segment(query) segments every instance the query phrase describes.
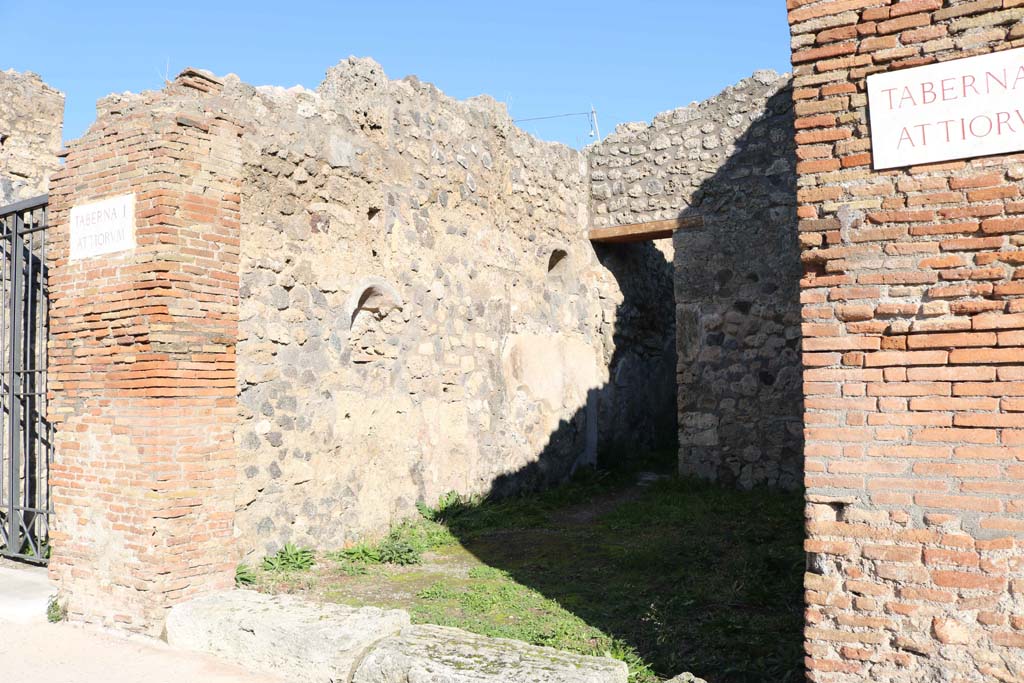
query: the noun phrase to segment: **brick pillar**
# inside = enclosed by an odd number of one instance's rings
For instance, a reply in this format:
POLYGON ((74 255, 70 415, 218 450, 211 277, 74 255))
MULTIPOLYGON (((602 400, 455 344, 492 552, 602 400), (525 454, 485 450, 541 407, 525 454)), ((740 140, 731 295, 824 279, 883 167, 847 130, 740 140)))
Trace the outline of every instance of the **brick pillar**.
POLYGON ((55 515, 50 571, 68 601, 71 617, 137 631, 159 632, 165 607, 201 592, 233 585, 233 519, 235 386, 238 303, 240 131, 233 123, 196 113, 198 103, 192 99, 189 115, 137 101, 103 116, 72 148, 51 189, 51 267, 50 417, 56 428, 56 454, 51 477, 55 515), (123 194, 135 194, 136 249, 75 261, 69 261, 69 216, 71 207, 123 194))
POLYGON ((867 75, 1021 46, 1024 3, 1016 0, 788 0, 793 45, 800 235, 802 241, 808 554, 806 650, 809 680, 824 683, 950 681, 1024 681, 1024 400, 1024 154, 995 156, 883 171, 873 171, 866 91, 867 75))

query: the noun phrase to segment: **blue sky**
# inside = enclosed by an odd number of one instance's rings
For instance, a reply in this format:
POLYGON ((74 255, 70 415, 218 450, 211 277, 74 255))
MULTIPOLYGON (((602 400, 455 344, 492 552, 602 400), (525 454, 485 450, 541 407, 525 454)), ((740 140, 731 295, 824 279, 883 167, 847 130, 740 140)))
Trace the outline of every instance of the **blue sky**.
MULTIPOLYGON (((758 69, 790 70, 785 0, 679 0, 466 2, 462 1, 351 1, 177 0, 170 2, 95 0, 0 0, 0 69, 33 70, 67 94, 65 139, 77 138, 95 118, 95 101, 109 93, 160 88, 165 72, 172 77, 185 66, 203 67, 219 74, 233 72, 249 83, 316 87, 328 67, 351 54, 376 58, 392 79, 414 74, 460 99, 484 93, 506 102, 514 119, 596 110, 604 136, 618 123, 651 119, 656 113, 705 98, 758 69)), ((588 144, 589 124, 584 116, 521 123, 539 137, 578 146, 588 144)))

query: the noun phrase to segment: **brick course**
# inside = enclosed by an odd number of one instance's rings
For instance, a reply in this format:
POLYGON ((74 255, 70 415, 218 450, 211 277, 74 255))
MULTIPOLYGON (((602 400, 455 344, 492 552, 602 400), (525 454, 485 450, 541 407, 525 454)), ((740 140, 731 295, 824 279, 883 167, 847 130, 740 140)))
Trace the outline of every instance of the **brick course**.
POLYGON ((809 680, 836 683, 851 681, 1024 681, 1024 640, 1021 636, 1024 582, 1024 498, 1019 397, 1024 393, 1024 300, 1019 299, 1024 222, 1018 216, 1024 180, 1024 155, 999 156, 881 172, 871 171, 865 78, 870 74, 1022 46, 1024 4, 1018 0, 788 0, 793 52, 798 158, 837 162, 801 166, 798 185, 803 288, 808 551, 806 653, 809 680))
POLYGON ((231 587, 233 578, 232 544, 234 482, 235 353, 238 313, 239 195, 239 127, 201 111, 148 110, 126 114, 114 100, 84 137, 73 144, 51 187, 51 268, 50 418, 56 426, 56 454, 51 477, 55 515, 50 575, 59 581, 72 616, 142 632, 161 628, 163 607, 204 590, 231 587), (137 249, 79 261, 68 261, 69 211, 72 206, 126 193, 135 193, 137 249))

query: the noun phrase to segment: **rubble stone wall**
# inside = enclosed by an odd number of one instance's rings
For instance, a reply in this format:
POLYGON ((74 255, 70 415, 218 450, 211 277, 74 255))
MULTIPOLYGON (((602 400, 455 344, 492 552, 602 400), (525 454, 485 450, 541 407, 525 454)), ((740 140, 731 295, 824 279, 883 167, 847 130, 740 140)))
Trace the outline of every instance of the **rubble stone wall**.
POLYGON ((1020 265, 1024 260, 1024 155, 1003 155, 874 172, 865 79, 868 75, 1024 46, 1024 7, 1019 0, 829 0, 790 0, 799 180, 800 237, 802 241, 808 541, 806 648, 809 679, 823 683, 945 681, 1024 681, 1024 403, 1024 304, 1020 265))
MULTIPOLYGON (((378 533, 448 492, 501 495, 561 481, 606 451, 622 448, 634 453, 675 443, 670 266, 662 256, 658 272, 643 269, 654 251, 649 245, 597 253, 589 241, 588 166, 585 153, 537 140, 516 128, 502 105, 485 96, 459 103, 413 77, 392 82, 375 62, 352 58, 331 69, 318 89, 259 87, 189 69, 163 91, 112 96, 100 102, 100 121, 73 147, 74 171, 62 176, 57 212, 120 188, 164 181, 172 191, 180 175, 214 183, 205 195, 224 191, 185 144, 180 152, 160 128, 136 140, 138 122, 150 117, 205 134, 215 126, 238 125, 237 159, 210 158, 209 163, 238 163, 239 265, 223 262, 226 288, 237 275, 238 327, 230 368, 236 378, 234 537, 238 554, 261 556, 289 542, 329 549, 378 533), (123 162, 141 145, 153 144, 153 155, 143 169, 123 162), (72 186, 93 164, 103 182, 80 192, 72 186), (165 170, 167 156, 182 163, 165 170)), ((56 418, 66 430, 82 401, 75 383, 58 385, 56 418)), ((74 541, 83 529, 62 530, 67 556, 89 564, 92 548, 74 541)), ((84 504, 72 479, 67 466, 55 477, 66 489, 65 511, 84 504)), ((146 395, 178 407, 182 397, 160 383, 146 395)), ((199 254, 191 244, 163 235, 186 263, 199 254)), ((66 355, 82 342, 70 328, 67 348, 54 347, 66 355)), ((174 202, 154 197, 154 212, 174 202)), ((220 375, 206 378, 220 391, 220 375)), ((80 305, 70 292, 66 306, 80 305)))
POLYGON ((392 82, 373 61, 350 59, 333 68, 316 91, 253 88, 229 79, 219 95, 248 122, 245 139, 246 177, 242 192, 241 314, 239 352, 239 489, 237 525, 241 551, 265 553, 288 541, 332 548, 382 531, 422 503, 433 504, 446 492, 502 494, 561 481, 580 466, 594 463, 599 452, 627 445, 631 452, 672 444, 674 437, 670 288, 666 262, 650 276, 642 268, 650 247, 598 254, 588 242, 587 157, 565 146, 538 141, 514 127, 503 105, 486 96, 459 103, 414 77, 392 82), (659 338, 640 328, 642 322, 660 327, 659 338))
POLYGON ((798 283, 800 270, 796 229, 792 94, 789 77, 760 71, 709 100, 659 115, 651 124, 625 124, 591 151, 591 193, 596 226, 627 224, 697 215, 704 219, 704 228, 679 230, 666 253, 674 262, 674 291, 677 357, 679 460, 681 472, 746 487, 760 484, 796 488, 802 475, 802 403, 798 283))
POLYGON ((46 193, 50 177, 60 166, 58 156, 62 146, 62 128, 64 109, 64 95, 46 84, 33 72, 20 73, 9 70, 0 72, 0 206, 46 193))
MULTIPOLYGON (((98 259, 96 282, 111 289, 89 290, 88 265, 60 263, 54 285, 59 294, 52 351, 59 462, 54 469, 59 501, 55 573, 74 586, 76 567, 95 566, 103 542, 156 529, 158 544, 103 568, 81 598, 90 601, 104 590, 157 592, 147 611, 223 580, 231 560, 271 553, 287 542, 331 549, 377 533, 448 492, 500 495, 559 482, 581 466, 677 443, 677 328, 687 335, 679 348, 682 414, 692 428, 703 415, 724 416, 711 443, 703 430, 685 429, 683 471, 743 483, 791 484, 799 468, 791 427, 796 348, 785 236, 792 237, 791 95, 786 78, 761 73, 706 103, 659 117, 649 130, 666 133, 669 147, 653 142, 647 126, 627 128, 585 153, 535 139, 515 127, 502 105, 485 96, 459 103, 414 77, 392 82, 374 61, 350 58, 331 69, 318 89, 260 87, 190 69, 161 92, 111 96, 100 103, 100 120, 73 149, 55 201, 56 220, 65 221, 69 206, 123 190, 140 193, 140 248, 128 260, 98 259), (699 210, 707 225, 670 243, 593 247, 587 236, 591 225, 659 218, 699 210), (611 211, 597 186, 627 165, 629 174, 649 173, 667 189, 611 211), (91 509, 109 485, 128 488, 140 501, 130 518, 91 509), (136 389, 141 392, 123 416, 80 424, 81 415, 99 415, 136 389), (134 297, 102 311, 89 308, 89 295, 120 296, 134 297), (70 360, 84 356, 102 379, 86 384, 70 360), (140 435, 163 413, 174 418, 148 442, 140 435), (160 553, 178 542, 189 550, 178 565, 160 553), (228 560, 209 549, 225 548, 224 525, 235 535, 228 560), (204 305, 221 315, 214 327, 199 325, 204 305), (104 466, 111 471, 96 481, 78 474, 104 466), (142 169, 124 161, 142 154, 148 161, 142 169), (103 460, 112 443, 121 461, 103 460), (191 436, 180 454, 178 430, 191 436), (204 487, 183 488, 194 474, 204 487), (756 392, 745 386, 757 368, 756 392)), ((118 619, 95 601, 72 609, 118 619)), ((131 625, 147 617, 126 609, 131 625)))

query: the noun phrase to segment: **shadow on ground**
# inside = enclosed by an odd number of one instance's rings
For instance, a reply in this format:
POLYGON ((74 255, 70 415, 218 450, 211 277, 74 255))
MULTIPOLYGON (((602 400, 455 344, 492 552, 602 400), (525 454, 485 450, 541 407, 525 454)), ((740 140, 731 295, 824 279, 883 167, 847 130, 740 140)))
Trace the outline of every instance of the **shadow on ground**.
MULTIPOLYGON (((714 683, 802 680, 802 498, 798 493, 740 492, 672 477, 646 486, 574 487, 529 499, 507 498, 554 485, 577 473, 588 437, 614 416, 599 412, 595 428, 593 410, 584 408, 554 431, 536 461, 493 482, 489 504, 453 513, 448 526, 464 546, 486 565, 503 571, 610 636, 662 677, 690 670, 714 683), (582 493, 576 514, 555 509, 582 493), (527 512, 539 505, 543 514, 533 519, 527 512)), ((680 397, 687 413, 714 416, 729 401, 729 423, 717 427, 733 444, 759 446, 760 457, 773 457, 787 477, 765 476, 761 481, 798 483, 802 470, 802 383, 797 336, 781 351, 753 338, 762 328, 723 340, 703 329, 703 320, 756 313, 777 327, 786 324, 778 312, 799 311, 799 250, 797 242, 795 153, 792 142, 792 93, 787 87, 769 100, 766 114, 738 138, 718 172, 703 182, 683 216, 698 214, 704 218, 704 232, 695 239, 676 240, 696 250, 676 257, 682 276, 675 284, 675 301, 684 300, 695 321, 681 338, 679 377, 699 358, 713 372, 714 384, 701 391, 700 378, 689 378, 698 395, 680 397), (748 300, 738 280, 757 282, 763 301, 748 300), (739 383, 758 373, 763 379, 752 391, 739 383), (779 355, 793 371, 776 377, 779 355), (771 436, 780 430, 792 436, 791 443, 771 436)), ((650 243, 597 248, 598 259, 618 280, 624 299, 618 310, 614 354, 609 363, 611 382, 591 391, 586 404, 627 410, 614 394, 617 384, 629 387, 630 415, 664 412, 653 391, 647 400, 639 388, 674 383, 677 377, 644 375, 644 365, 624 361, 645 339, 621 337, 621 330, 656 328, 658 319, 677 319, 665 279, 652 292, 651 277, 638 277, 638 268, 658 268, 671 280, 672 267, 650 243)), ((746 454, 711 441, 701 441, 686 469, 748 487, 769 467, 744 461, 746 454)), ((645 434, 636 431, 635 444, 600 442, 606 464, 635 467, 645 434)), ((660 470, 673 472, 672 455, 660 470)), ((603 475, 607 482, 626 475, 603 475)))
MULTIPOLYGON (((743 493, 666 474, 656 478, 623 472, 598 472, 582 481, 545 494, 449 511, 446 523, 465 549, 486 565, 504 571, 512 580, 537 592, 613 639, 613 654, 628 661, 637 681, 655 680, 650 672, 666 678, 688 670, 714 683, 803 681, 802 656, 802 500, 799 494, 758 490, 743 493)), ((544 633, 543 627, 531 636, 536 643, 557 645, 570 634, 544 633)), ((490 634, 523 637, 513 630, 506 634, 499 630, 490 634)))
POLYGON ((758 490, 742 492, 692 480, 683 480, 657 467, 673 463, 637 460, 641 469, 580 473, 573 482, 543 493, 481 502, 450 496, 435 509, 423 509, 424 519, 406 521, 377 544, 363 544, 318 556, 315 567, 283 569, 267 565, 249 572, 245 583, 269 593, 302 593, 316 600, 408 610, 414 622, 455 627, 483 635, 513 639, 582 654, 611 656, 628 663, 631 683, 653 683, 689 671, 713 683, 794 682, 802 680, 802 505, 798 494, 758 490))
MULTIPOLYGON (((629 663, 632 683, 650 683, 689 671, 714 683, 794 683, 804 679, 802 650, 803 502, 800 492, 748 491, 678 477, 675 415, 676 357, 664 340, 674 340, 675 302, 682 300, 700 319, 771 307, 771 301, 749 301, 737 281, 758 281, 760 291, 789 310, 799 310, 797 283, 771 265, 780 262, 798 265, 795 218, 795 177, 792 144, 776 149, 764 131, 792 121, 791 92, 786 88, 769 102, 772 120, 758 122, 735 143, 733 156, 700 188, 687 212, 703 214, 707 233, 692 241, 698 253, 720 252, 732 266, 725 275, 704 264, 687 264, 673 298, 673 267, 652 244, 618 245, 597 250, 597 258, 617 279, 624 298, 616 314, 615 353, 609 360, 609 383, 592 391, 580 411, 560 424, 535 462, 495 480, 486 501, 420 501, 426 519, 401 525, 376 547, 364 544, 331 554, 309 575, 258 574, 260 590, 307 592, 332 601, 406 608, 417 620, 589 654, 609 654, 629 663), (603 469, 590 469, 595 441, 603 469), (775 250, 777 259, 766 259, 766 250, 775 250)), ((736 443, 768 443, 782 421, 799 436, 802 401, 797 342, 776 351, 737 331, 727 340, 696 325, 686 328, 678 373, 696 372, 692 359, 702 358, 717 378, 706 393, 692 377, 698 395, 682 397, 686 409, 714 415, 722 400, 740 406, 724 426, 736 443), (751 390, 736 385, 755 371, 765 376, 779 353, 791 354, 797 370, 784 380, 773 375, 751 390)), ((687 468, 739 485, 752 483, 750 462, 734 450, 702 442, 699 458, 716 461, 714 468, 687 468)), ((788 452, 794 481, 799 481, 801 443, 788 452)))

